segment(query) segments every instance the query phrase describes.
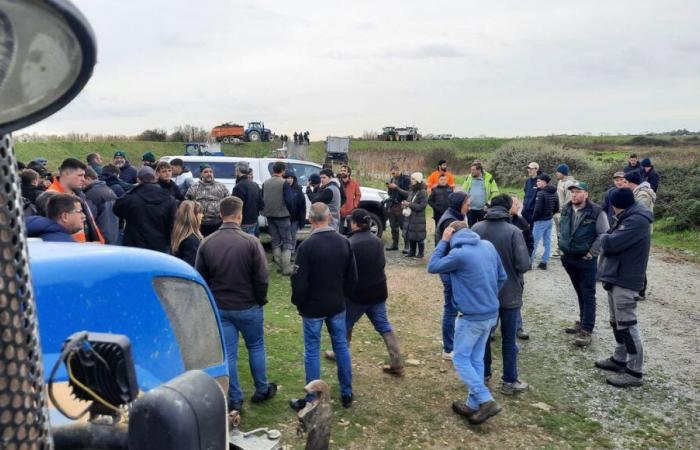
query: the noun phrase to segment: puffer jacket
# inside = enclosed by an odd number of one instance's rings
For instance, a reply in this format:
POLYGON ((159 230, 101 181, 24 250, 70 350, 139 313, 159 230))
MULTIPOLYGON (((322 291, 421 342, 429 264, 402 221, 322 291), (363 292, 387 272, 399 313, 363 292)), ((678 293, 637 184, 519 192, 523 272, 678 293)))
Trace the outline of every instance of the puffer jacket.
POLYGON ((636 202, 641 204, 652 212, 654 211, 654 206, 657 196, 656 194, 648 182, 644 182, 638 186, 634 190, 634 197, 636 202))
POLYGON ((428 201, 428 196, 425 184, 421 182, 416 184, 411 187, 411 192, 408 201, 410 202, 409 207, 412 213, 406 219, 405 240, 421 242, 426 239, 426 220, 425 211, 428 201))
POLYGON ((449 205, 449 200, 448 202, 449 195, 453 192, 453 188, 448 185, 444 186, 436 185, 431 191, 428 200, 429 204, 433 210, 433 217, 435 220, 439 220, 443 213, 448 209, 449 205))
POLYGON ((221 222, 219 204, 221 200, 229 195, 227 187, 222 183, 214 181, 210 182, 205 182, 201 180, 192 185, 184 197, 189 200, 194 200, 200 203, 204 211, 204 215, 203 222, 208 223, 221 222))
POLYGON ((548 185, 543 188, 538 188, 535 201, 535 205, 532 217, 533 222, 538 221, 548 220, 552 219, 553 215, 558 212, 560 207, 557 194, 557 190, 553 185, 548 185))

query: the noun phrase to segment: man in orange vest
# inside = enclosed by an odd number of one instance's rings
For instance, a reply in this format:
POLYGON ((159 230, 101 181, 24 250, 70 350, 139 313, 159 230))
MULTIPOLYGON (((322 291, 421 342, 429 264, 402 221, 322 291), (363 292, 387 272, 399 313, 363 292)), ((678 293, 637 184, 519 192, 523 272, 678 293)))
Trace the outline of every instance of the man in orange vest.
POLYGON ((447 183, 454 191, 455 185, 455 181, 454 176, 448 169, 447 160, 440 160, 435 171, 429 176, 426 182, 427 188, 430 192, 434 186, 438 185, 439 179, 444 174, 447 178, 447 183))
POLYGON ((85 225, 84 229, 72 234, 76 242, 92 242, 104 244, 105 240, 99 228, 96 223, 92 210, 88 207, 88 202, 82 190, 85 184, 85 171, 87 166, 79 160, 74 158, 66 158, 59 167, 59 174, 45 192, 55 192, 69 194, 73 195, 80 199, 82 210, 86 217, 85 225))

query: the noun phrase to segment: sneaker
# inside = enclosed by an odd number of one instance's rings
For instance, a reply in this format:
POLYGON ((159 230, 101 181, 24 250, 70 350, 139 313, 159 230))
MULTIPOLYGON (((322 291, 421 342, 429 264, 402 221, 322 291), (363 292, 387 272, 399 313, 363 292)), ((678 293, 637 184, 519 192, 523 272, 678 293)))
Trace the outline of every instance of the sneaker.
POLYGON ((306 406, 307 402, 305 399, 290 399, 289 404, 291 408, 295 411, 299 412, 300 411, 306 406))
POLYGON ((573 339, 573 344, 579 347, 586 347, 590 345, 592 341, 592 335, 589 331, 581 329, 578 335, 573 339))
POLYGON ((341 396, 341 402, 343 407, 346 408, 350 408, 352 405, 354 398, 352 394, 351 394, 347 396, 341 396))
POLYGON ((243 401, 230 401, 229 399, 228 404, 228 410, 229 412, 233 411, 237 411, 242 414, 243 406, 243 401))
POLYGON ((547 263, 541 261, 537 267, 542 270, 547 270, 547 263))
POLYGON ((251 403, 259 403, 268 400, 272 398, 276 395, 277 391, 277 385, 274 383, 268 383, 268 391, 264 394, 260 394, 256 392, 251 398, 251 403))
POLYGON ((453 359, 453 352, 447 352, 443 351, 442 354, 442 359, 448 361, 452 361, 453 359))
POLYGON ((626 371, 626 363, 619 362, 615 360, 611 357, 603 360, 597 361, 594 364, 595 367, 604 370, 621 373, 626 371))
POLYGON ((633 375, 628 372, 623 373, 614 374, 607 377, 606 379, 607 383, 616 387, 624 388, 633 387, 637 387, 642 386, 643 382, 642 377, 638 377, 633 375))
POLYGON ((505 395, 511 395, 523 392, 529 389, 528 383, 522 382, 519 380, 515 380, 517 381, 511 383, 507 382, 503 382, 501 388, 501 393, 505 395))
POLYGON ((335 355, 334 351, 330 350, 326 350, 324 353, 324 357, 329 360, 334 361, 335 361, 335 355))
POLYGON ((634 299, 636 301, 643 301, 647 298, 646 297, 642 295, 637 295, 639 296, 635 296, 634 299))
POLYGON ((476 425, 483 423, 491 417, 496 415, 501 412, 502 408, 493 400, 481 404, 476 412, 469 416, 468 419, 471 424, 476 425))
POLYGON ((517 338, 518 338, 522 340, 528 340, 530 335, 521 328, 517 330, 516 333, 517 338))
POLYGON ((408 254, 409 252, 410 251, 406 248, 405 247, 402 251, 402 254, 408 254))
POLYGON ((416 255, 409 252, 405 254, 404 257, 408 258, 412 258, 416 256, 416 255))
POLYGON ((564 330, 565 333, 570 334, 579 334, 581 330, 581 325, 580 321, 575 321, 573 326, 571 327, 566 327, 564 330))
POLYGON ((397 245, 393 245, 389 247, 386 247, 385 250, 387 251, 397 251, 399 249, 397 245))
POLYGON ((463 401, 458 400, 452 403, 452 409, 455 413, 464 417, 469 417, 473 414, 477 412, 477 410, 471 408, 463 401))

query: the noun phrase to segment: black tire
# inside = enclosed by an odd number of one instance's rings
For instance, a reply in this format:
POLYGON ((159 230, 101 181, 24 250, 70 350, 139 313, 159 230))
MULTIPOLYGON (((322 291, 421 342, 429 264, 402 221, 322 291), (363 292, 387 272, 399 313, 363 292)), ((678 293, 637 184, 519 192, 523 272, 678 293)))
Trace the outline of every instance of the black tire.
POLYGON ((224 137, 222 140, 222 142, 227 144, 229 143, 229 139, 228 137, 224 137))
POLYGON ((384 223, 381 219, 379 215, 378 215, 373 212, 368 212, 371 219, 370 227, 370 231, 379 238, 381 238, 383 234, 384 230, 384 223))
POLYGON ((256 131, 251 131, 248 136, 248 140, 251 142, 259 142, 260 140, 260 133, 256 131))

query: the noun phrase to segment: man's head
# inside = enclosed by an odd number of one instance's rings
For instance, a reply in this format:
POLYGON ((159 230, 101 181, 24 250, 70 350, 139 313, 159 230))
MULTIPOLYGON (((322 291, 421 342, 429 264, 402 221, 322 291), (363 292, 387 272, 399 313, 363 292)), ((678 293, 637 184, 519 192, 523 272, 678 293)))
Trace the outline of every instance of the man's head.
POLYGON ((479 161, 475 161, 470 165, 470 170, 472 177, 478 178, 482 176, 483 172, 483 167, 481 162, 479 161))
POLYGON ((92 185, 98 179, 98 175, 92 167, 87 167, 85 171, 85 185, 86 187, 92 185))
POLYGON ((551 180, 550 176, 544 173, 537 176, 537 180, 536 184, 538 188, 543 188, 548 185, 551 180))
POLYGON ((619 171, 614 173, 613 180, 615 187, 620 188, 627 187, 627 181, 625 178, 625 174, 623 171, 619 171))
POLYGON ((116 167, 121 168, 125 166, 127 162, 125 151, 119 150, 114 153, 113 160, 113 162, 116 167))
POLYGON ((59 181, 62 187, 71 193, 84 187, 85 183, 85 175, 86 165, 79 160, 74 158, 66 158, 59 167, 59 181))
POLYGON ((214 180, 214 172, 210 165, 206 163, 203 163, 199 165, 200 173, 200 179, 205 182, 213 182, 214 180))
POLYGON ((634 167, 637 166, 638 162, 638 155, 634 153, 629 155, 628 161, 629 165, 634 167))
POLYGON ((315 229, 328 226, 330 222, 330 211, 328 207, 325 203, 318 202, 311 204, 309 211, 309 220, 313 229, 315 229))
POLYGON ((455 233, 459 231, 467 228, 467 224, 463 221, 453 221, 448 227, 453 229, 455 233))
POLYGON ((441 186, 447 186, 448 182, 448 179, 446 174, 441 174, 438 179, 438 185, 441 186))
POLYGON ((286 169, 286 165, 284 162, 280 161, 276 161, 272 166, 272 170, 273 174, 281 177, 286 169))
POLYGON ((563 164, 558 165, 556 169, 555 176, 560 180, 569 175, 569 169, 568 165, 563 163, 563 164))
POLYGON ((91 153, 87 155, 86 160, 89 165, 101 165, 102 163, 102 159, 100 154, 98 153, 91 153))
POLYGON ((454 192, 448 195, 448 206, 452 209, 457 211, 461 214, 464 215, 468 212, 470 204, 469 196, 466 192, 462 191, 454 192))
POLYGON ((653 167, 650 158, 645 158, 641 161, 641 165, 643 169, 645 172, 649 172, 653 167))
POLYGON ((309 176, 308 181, 311 186, 319 186, 321 182, 320 174, 313 173, 309 176))
POLYGON ((397 177, 400 175, 400 171, 398 166, 396 165, 392 165, 390 168, 390 173, 392 177, 397 177))
POLYGON ((610 200, 611 204, 616 215, 618 215, 623 211, 635 204, 634 194, 632 190, 628 188, 617 188, 611 192, 610 200))
POLYGON ((247 176, 249 174, 250 170, 250 164, 246 161, 241 161, 236 164, 236 176, 239 177, 247 176))
POLYGON ((371 223, 371 217, 368 211, 362 208, 358 208, 353 210, 350 216, 351 228, 353 232, 360 230, 366 231, 370 229, 371 223))
POLYGON ((283 176, 285 180, 289 185, 293 185, 296 180, 296 176, 294 172, 293 171, 288 169, 289 170, 286 170, 283 176))
POLYGON ((535 162, 532 162, 528 164, 527 168, 528 176, 531 178, 535 178, 539 169, 539 164, 535 162))
POLYGON ((142 164, 151 166, 155 164, 156 163, 156 159, 154 154, 151 151, 144 153, 142 157, 142 164))
POLYGON ((585 204, 588 198, 588 184, 585 182, 575 181, 568 189, 570 193, 572 205, 577 207, 581 206, 585 204))
POLYGON ((443 159, 439 161, 437 165, 437 170, 438 170, 442 172, 446 172, 448 169, 448 165, 446 160, 443 159))
POLYGON ((179 158, 176 158, 170 161, 170 162, 172 173, 172 175, 177 177, 178 176, 184 171, 184 164, 183 160, 179 158))
POLYGON ((49 198, 46 208, 47 217, 66 228, 70 234, 83 230, 84 225, 85 215, 80 202, 78 198, 72 195, 57 193, 49 198))
POLYGON ((242 219, 243 201, 239 198, 235 196, 228 196, 221 200, 219 205, 220 209, 220 216, 224 222, 232 222, 236 223, 240 225, 242 219))
POLYGON ((632 189, 634 189, 639 185, 642 183, 642 179, 641 174, 637 171, 631 171, 627 173, 626 173, 624 177, 627 182, 628 186, 632 189))
POLYGON ((321 186, 325 186, 330 182, 333 177, 333 173, 332 169, 326 168, 321 170, 319 174, 320 176, 320 182, 321 186))
POLYGON ((21 185, 27 185, 38 186, 40 181, 40 177, 38 173, 31 169, 25 169, 20 172, 21 185))
POLYGON ((120 171, 118 167, 112 164, 108 164, 104 166, 103 165, 102 174, 106 176, 111 175, 118 177, 120 173, 120 171))
POLYGON ((155 171, 157 180, 166 183, 170 182, 172 177, 172 166, 167 161, 161 161, 157 163, 155 171))
POLYGON ((490 205, 493 209, 493 207, 503 207, 506 211, 510 211, 513 202, 511 196, 507 194, 500 194, 491 199, 490 205))
POLYGON ((350 178, 352 172, 351 168, 347 165, 346 166, 345 164, 340 167, 338 175, 339 178, 344 179, 350 178))
POLYGON ((156 183, 156 175, 154 169, 149 166, 142 166, 137 173, 137 178, 139 182, 143 184, 150 183, 156 183))

